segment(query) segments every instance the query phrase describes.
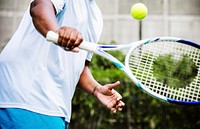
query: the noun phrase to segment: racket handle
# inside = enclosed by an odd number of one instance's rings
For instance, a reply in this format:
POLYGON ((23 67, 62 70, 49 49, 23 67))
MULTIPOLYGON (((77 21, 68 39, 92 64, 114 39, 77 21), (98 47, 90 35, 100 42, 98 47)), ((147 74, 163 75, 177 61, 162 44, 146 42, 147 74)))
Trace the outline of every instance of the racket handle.
MULTIPOLYGON (((83 41, 79 46, 79 48, 87 51, 94 52, 96 51, 97 44, 89 42, 83 41)), ((52 42, 57 45, 58 45, 58 41, 59 35, 56 33, 52 31, 48 31, 46 37, 47 41, 52 42)), ((67 50, 66 47, 65 50, 67 50)))
POLYGON ((59 36, 58 34, 52 31, 48 31, 46 37, 47 41, 52 42, 56 44, 57 44, 59 36))

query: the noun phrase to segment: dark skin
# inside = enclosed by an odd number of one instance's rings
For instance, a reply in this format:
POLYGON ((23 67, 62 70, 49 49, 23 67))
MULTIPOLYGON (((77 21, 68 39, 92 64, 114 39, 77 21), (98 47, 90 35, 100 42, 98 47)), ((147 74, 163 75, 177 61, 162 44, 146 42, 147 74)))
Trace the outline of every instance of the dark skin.
MULTIPOLYGON (((58 45, 65 48, 68 48, 74 52, 79 52, 78 46, 82 43, 83 39, 83 37, 81 33, 74 28, 66 26, 64 26, 60 27, 57 22, 56 15, 56 11, 54 7, 54 6, 50 0, 35 0, 31 3, 30 12, 33 23, 36 29, 45 37, 46 37, 47 32, 51 30, 59 34, 58 45)), ((93 77, 89 69, 89 62, 86 62, 85 65, 84 69, 80 77, 79 84, 79 88, 90 94, 93 94, 97 99, 114 113, 118 110, 120 112, 125 104, 121 101, 122 97, 119 93, 114 90, 114 89, 118 87, 120 83, 119 81, 116 82, 111 84, 107 84, 103 86, 96 81, 93 77)))

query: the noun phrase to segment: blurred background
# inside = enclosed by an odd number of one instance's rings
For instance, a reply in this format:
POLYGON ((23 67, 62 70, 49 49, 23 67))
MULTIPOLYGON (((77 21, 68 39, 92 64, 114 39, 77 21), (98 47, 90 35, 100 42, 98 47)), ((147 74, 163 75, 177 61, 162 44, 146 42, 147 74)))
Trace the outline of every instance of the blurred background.
MULTIPOLYGON (((200 128, 200 106, 187 106, 167 104, 154 99, 142 92, 130 82, 130 80, 124 76, 119 70, 115 69, 113 65, 101 58, 94 56, 91 67, 93 74, 97 80, 103 84, 120 80, 122 86, 117 89, 123 96, 123 101, 127 104, 122 112, 115 114, 112 113, 96 101, 96 99, 86 94, 79 90, 76 91, 73 101, 73 111, 72 120, 69 128, 72 129, 147 129, 195 129, 200 128), (109 74, 114 73, 116 74, 109 74)), ((139 22, 133 19, 130 15, 130 8, 134 3, 141 2, 145 4, 148 8, 149 14, 142 22, 142 28, 141 38, 148 38, 162 36, 173 36, 188 39, 200 43, 200 0, 96 0, 103 14, 104 26, 100 42, 105 43, 110 43, 114 41, 115 43, 120 44, 139 40, 140 36, 139 31, 139 22)), ((23 15, 29 4, 30 0, 0 0, 0 52, 7 43, 17 28, 23 15)), ((123 54, 119 52, 113 54, 123 60, 123 54)))
MULTIPOLYGON (((104 20, 104 27, 100 42, 109 42, 113 40, 119 43, 124 43, 138 40, 139 36, 139 22, 133 19, 130 15, 130 9, 133 4, 139 2, 143 2, 147 6, 149 11, 149 15, 144 19, 142 27, 142 38, 147 38, 161 36, 172 36, 184 38, 189 39, 196 42, 200 42, 200 0, 96 0, 99 6, 102 11, 104 20)), ((0 44, 1 48, 6 44, 14 32, 19 24, 22 17, 29 4, 30 0, 0 0, 0 44)))

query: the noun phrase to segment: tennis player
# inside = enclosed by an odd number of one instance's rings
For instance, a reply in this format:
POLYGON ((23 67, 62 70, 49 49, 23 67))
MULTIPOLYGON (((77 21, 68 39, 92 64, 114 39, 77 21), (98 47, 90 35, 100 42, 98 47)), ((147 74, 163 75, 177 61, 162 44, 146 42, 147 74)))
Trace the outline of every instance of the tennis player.
POLYGON ((83 40, 94 42, 98 42, 103 26, 101 13, 94 0, 32 0, 17 30, 9 42, 0 55, 0 129, 62 129, 67 128, 70 121, 71 113, 71 102, 77 85, 86 92, 94 96, 103 104, 113 112, 121 111, 124 104, 121 100, 122 96, 113 89, 119 86, 119 82, 103 85, 99 84, 93 77, 89 69, 88 65, 93 54, 77 48, 83 40), (58 46, 46 41, 45 37, 49 29, 59 34, 58 46), (62 48, 60 46, 69 48, 72 51, 66 51, 62 48))

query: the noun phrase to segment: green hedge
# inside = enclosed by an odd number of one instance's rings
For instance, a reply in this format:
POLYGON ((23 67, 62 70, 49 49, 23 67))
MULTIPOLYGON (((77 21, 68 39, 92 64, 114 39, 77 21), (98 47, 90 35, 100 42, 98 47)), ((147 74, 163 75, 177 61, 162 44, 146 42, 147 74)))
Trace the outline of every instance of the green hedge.
MULTIPOLYGON (((122 84, 116 90, 123 96, 123 100, 126 104, 122 112, 118 112, 115 114, 111 113, 107 108, 97 101, 97 99, 85 93, 79 89, 75 92, 75 95, 73 99, 73 110, 72 117, 69 129, 195 129, 200 128, 200 116, 199 114, 200 110, 200 106, 188 106, 169 104, 160 101, 155 99, 144 93, 138 88, 119 70, 115 66, 105 59, 99 56, 94 55, 91 64, 91 71, 93 75, 100 83, 104 84, 112 82, 119 80, 122 84)), ((122 61, 124 60, 124 56, 122 52, 118 51, 116 52, 112 52, 113 55, 122 61)))

